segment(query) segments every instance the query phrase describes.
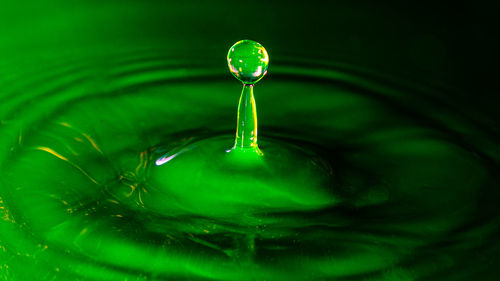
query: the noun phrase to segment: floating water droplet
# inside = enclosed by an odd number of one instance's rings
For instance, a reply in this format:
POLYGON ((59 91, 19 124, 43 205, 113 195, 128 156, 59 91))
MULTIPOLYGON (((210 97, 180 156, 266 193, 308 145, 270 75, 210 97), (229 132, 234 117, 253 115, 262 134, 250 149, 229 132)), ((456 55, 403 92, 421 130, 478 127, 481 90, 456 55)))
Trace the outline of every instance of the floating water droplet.
POLYGON ((247 85, 252 85, 256 83, 266 75, 269 62, 269 57, 267 51, 260 43, 250 40, 241 40, 234 44, 230 49, 227 56, 228 65, 231 72, 238 80, 247 85))

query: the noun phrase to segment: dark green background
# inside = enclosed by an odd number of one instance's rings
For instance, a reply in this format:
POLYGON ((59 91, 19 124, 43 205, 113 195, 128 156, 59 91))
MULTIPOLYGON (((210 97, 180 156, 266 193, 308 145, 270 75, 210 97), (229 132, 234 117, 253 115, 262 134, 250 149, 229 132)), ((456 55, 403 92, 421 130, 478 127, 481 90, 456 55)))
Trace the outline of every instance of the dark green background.
POLYGON ((28 68, 30 63, 44 62, 52 56, 64 54, 69 55, 91 49, 99 51, 103 55, 136 45, 141 46, 164 46, 177 56, 225 62, 222 58, 229 46, 236 41, 245 38, 260 41, 270 52, 271 62, 286 58, 316 59, 325 62, 333 60, 366 68, 398 77, 436 85, 451 90, 450 97, 467 103, 471 106, 483 110, 485 114, 497 117, 497 96, 498 10, 496 5, 483 1, 424 2, 420 1, 250 1, 100 1, 4 1, 0 7, 0 76, 8 76, 11 68, 28 68))

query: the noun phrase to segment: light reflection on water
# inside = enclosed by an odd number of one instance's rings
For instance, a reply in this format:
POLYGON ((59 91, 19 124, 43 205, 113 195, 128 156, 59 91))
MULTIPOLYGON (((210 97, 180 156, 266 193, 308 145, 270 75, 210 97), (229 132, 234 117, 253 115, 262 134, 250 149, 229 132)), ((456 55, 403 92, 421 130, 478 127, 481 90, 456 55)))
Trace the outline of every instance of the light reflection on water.
MULTIPOLYGON (((282 199, 273 202, 284 208, 276 210, 258 200, 245 202, 252 194, 239 197, 233 193, 229 203, 209 191, 177 190, 175 200, 165 200, 154 191, 151 175, 158 152, 197 138, 232 134, 239 88, 225 72, 150 55, 143 57, 137 55, 134 59, 119 58, 106 69, 90 60, 54 68, 10 81, 2 96, 0 137, 2 166, 0 198, 0 245, 1 277, 7 280, 29 280, 42 275, 48 280, 165 280, 172 278, 190 280, 306 280, 340 278, 347 280, 413 280, 422 279, 459 280, 465 276, 492 276, 488 262, 498 251, 495 234, 498 229, 496 192, 498 150, 492 139, 479 123, 409 86, 330 66, 303 67, 276 62, 267 80, 261 82, 256 92, 262 140, 275 138, 299 145, 314 144, 332 170, 334 182, 322 190, 334 194, 336 199, 313 208, 295 209, 282 199), (233 212, 230 217, 206 216, 203 205, 221 199, 233 212), (470 260, 471 251, 483 258, 470 260), (258 211, 246 213, 249 204, 258 211)), ((314 207, 306 193, 297 199, 314 207)), ((262 187, 261 194, 273 191, 262 187)))

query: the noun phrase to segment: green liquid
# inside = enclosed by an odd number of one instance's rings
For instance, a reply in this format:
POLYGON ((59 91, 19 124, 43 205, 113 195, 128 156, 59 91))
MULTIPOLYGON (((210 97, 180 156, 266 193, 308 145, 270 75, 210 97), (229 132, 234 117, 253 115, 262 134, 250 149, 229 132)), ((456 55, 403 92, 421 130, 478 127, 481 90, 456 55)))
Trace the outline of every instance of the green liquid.
POLYGON ((257 42, 250 40, 241 40, 236 43, 229 49, 227 57, 229 70, 237 79, 243 83, 243 89, 238 103, 237 124, 235 143, 233 149, 233 153, 243 153, 245 154, 254 153, 262 155, 257 143, 258 131, 257 112, 253 88, 256 83, 266 75, 269 63, 269 57, 264 47, 257 42))
POLYGON ((145 196, 151 200, 153 208, 165 216, 178 215, 193 215, 219 219, 230 224, 244 226, 259 226, 269 224, 267 214, 321 209, 335 202, 335 197, 329 189, 330 178, 328 173, 330 166, 323 166, 319 156, 300 147, 277 141, 263 142, 266 154, 262 156, 251 150, 225 152, 229 137, 206 139, 182 146, 181 150, 175 150, 175 158, 170 156, 159 158, 169 162, 156 161, 157 167, 151 168, 151 189, 145 196))
POLYGON ((439 276, 489 276, 483 259, 470 259, 470 252, 479 252, 486 260, 497 252, 495 233, 498 147, 480 124, 442 104, 437 104, 417 87, 393 84, 357 73, 330 67, 289 67, 276 61, 271 76, 259 84, 259 142, 265 157, 242 162, 228 157, 234 131, 235 94, 240 86, 228 79, 224 69, 193 67, 188 71, 176 64, 140 56, 135 60, 118 59, 105 70, 91 62, 57 68, 12 86, 2 104, 2 188, 0 192, 0 259, 3 263, 0 276, 8 280, 105 280, 318 280, 340 278, 355 280, 414 280, 439 276), (203 148, 189 150, 161 166, 155 162, 167 153, 190 145, 203 148), (100 81, 83 79, 100 70, 100 81), (30 90, 16 96, 15 87, 30 90))

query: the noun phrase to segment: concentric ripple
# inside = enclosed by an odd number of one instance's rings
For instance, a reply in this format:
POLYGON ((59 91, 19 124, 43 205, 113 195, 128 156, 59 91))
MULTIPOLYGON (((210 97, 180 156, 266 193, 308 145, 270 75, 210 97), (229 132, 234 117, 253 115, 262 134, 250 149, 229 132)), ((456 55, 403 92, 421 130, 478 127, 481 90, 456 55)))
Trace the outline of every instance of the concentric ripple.
POLYGON ((321 189, 310 193, 311 182, 299 183, 287 194, 270 186, 259 185, 260 194, 273 194, 260 200, 251 193, 232 190, 230 203, 223 195, 224 185, 217 189, 183 189, 177 174, 170 174, 177 184, 161 186, 155 178, 155 161, 169 149, 206 139, 228 139, 232 135, 239 88, 223 68, 206 67, 203 63, 176 60, 151 51, 117 55, 107 59, 104 68, 102 58, 73 61, 62 59, 28 73, 14 73, 1 83, 0 116, 1 180, 0 203, 0 280, 457 280, 465 276, 491 278, 491 262, 498 253, 498 168, 499 152, 495 136, 465 107, 439 100, 433 94, 438 90, 396 81, 348 66, 276 61, 268 79, 262 82, 256 94, 262 143, 277 141, 303 149, 317 156, 315 164, 331 176, 331 181, 321 181, 321 189), (223 205, 214 210, 213 200, 223 205))

